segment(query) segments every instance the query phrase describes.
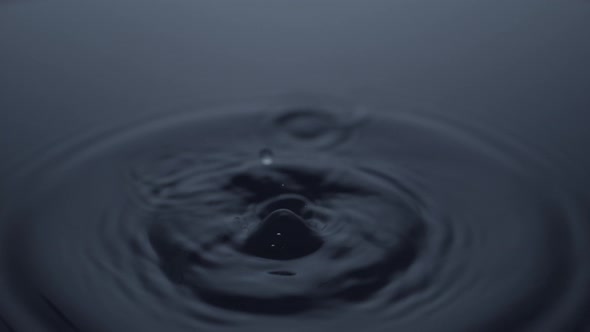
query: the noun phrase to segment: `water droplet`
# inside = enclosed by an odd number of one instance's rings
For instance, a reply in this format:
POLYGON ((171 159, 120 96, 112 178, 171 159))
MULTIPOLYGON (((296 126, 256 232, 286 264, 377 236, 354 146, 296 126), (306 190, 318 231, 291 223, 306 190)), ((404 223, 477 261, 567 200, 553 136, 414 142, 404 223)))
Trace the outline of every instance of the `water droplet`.
POLYGON ((267 166, 271 165, 273 162, 274 155, 272 151, 269 149, 266 148, 261 150, 259 155, 260 157, 261 164, 267 166))
POLYGON ((269 142, 273 144, 298 149, 328 149, 347 142, 355 133, 365 118, 366 113, 365 109, 347 101, 328 98, 319 98, 311 97, 291 101, 285 100, 272 106, 273 114, 269 124, 269 129, 264 133, 269 136, 269 142))

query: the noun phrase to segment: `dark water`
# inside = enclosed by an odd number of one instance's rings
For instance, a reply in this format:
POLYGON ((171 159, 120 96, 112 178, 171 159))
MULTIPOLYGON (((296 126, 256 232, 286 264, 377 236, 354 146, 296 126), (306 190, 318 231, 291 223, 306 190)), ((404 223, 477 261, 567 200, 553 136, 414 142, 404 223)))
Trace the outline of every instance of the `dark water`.
POLYGON ((583 331, 587 324, 590 278, 586 253, 590 246, 586 204, 573 198, 567 187, 552 180, 555 171, 543 156, 524 150, 522 145, 476 126, 399 112, 394 115, 328 99, 317 98, 241 104, 197 113, 190 112, 93 135, 56 146, 34 168, 14 177, 18 185, 2 226, 2 270, 14 312, 2 313, 13 317, 26 313, 35 329, 54 331, 359 331, 583 331))
POLYGON ((193 332, 197 331, 350 332, 590 332, 590 133, 590 6, 586 1, 342 0, 159 1, 155 0, 51 1, 0 1, 0 332, 193 332))

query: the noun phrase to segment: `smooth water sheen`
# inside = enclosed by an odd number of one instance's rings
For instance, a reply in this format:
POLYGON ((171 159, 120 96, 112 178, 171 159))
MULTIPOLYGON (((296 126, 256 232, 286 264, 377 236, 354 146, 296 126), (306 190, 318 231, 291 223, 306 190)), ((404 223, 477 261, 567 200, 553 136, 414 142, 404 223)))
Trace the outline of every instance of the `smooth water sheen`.
POLYGON ((0 330, 15 331, 395 331, 414 332, 587 331, 590 280, 587 255, 590 243, 586 206, 575 200, 566 186, 555 179, 556 171, 545 157, 491 130, 441 119, 373 111, 332 102, 243 104, 221 110, 183 114, 90 136, 59 147, 49 147, 48 154, 15 179, 14 197, 3 211, 0 270, 8 278, 0 294, 13 307, 0 314, 0 330))

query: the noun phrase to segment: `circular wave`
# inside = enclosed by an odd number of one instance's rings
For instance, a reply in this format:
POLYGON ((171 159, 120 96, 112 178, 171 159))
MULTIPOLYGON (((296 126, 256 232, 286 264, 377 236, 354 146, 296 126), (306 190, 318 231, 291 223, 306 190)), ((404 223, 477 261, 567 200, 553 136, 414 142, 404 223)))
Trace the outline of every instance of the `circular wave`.
POLYGON ((0 322, 15 331, 293 331, 303 329, 314 331, 582 331, 587 325, 583 314, 590 302, 588 266, 583 251, 588 249, 588 224, 582 207, 552 177, 552 170, 503 139, 485 132, 418 116, 361 112, 343 103, 314 102, 243 105, 227 111, 182 115, 98 137, 92 144, 86 141, 51 157, 53 162, 21 179, 12 204, 3 211, 2 240, 3 301, 0 322))

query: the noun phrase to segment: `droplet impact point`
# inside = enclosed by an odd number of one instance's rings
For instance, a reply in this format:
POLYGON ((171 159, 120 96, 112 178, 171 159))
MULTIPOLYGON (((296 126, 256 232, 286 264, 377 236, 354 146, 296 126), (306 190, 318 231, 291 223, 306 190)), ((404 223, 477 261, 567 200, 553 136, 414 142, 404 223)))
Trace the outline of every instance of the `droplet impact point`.
POLYGON ((323 245, 323 240, 310 228, 305 223, 301 218, 291 211, 287 209, 280 209, 270 214, 258 227, 250 236, 244 244, 243 251, 249 254, 260 257, 277 260, 287 260, 294 259, 306 256, 318 250, 323 245))

